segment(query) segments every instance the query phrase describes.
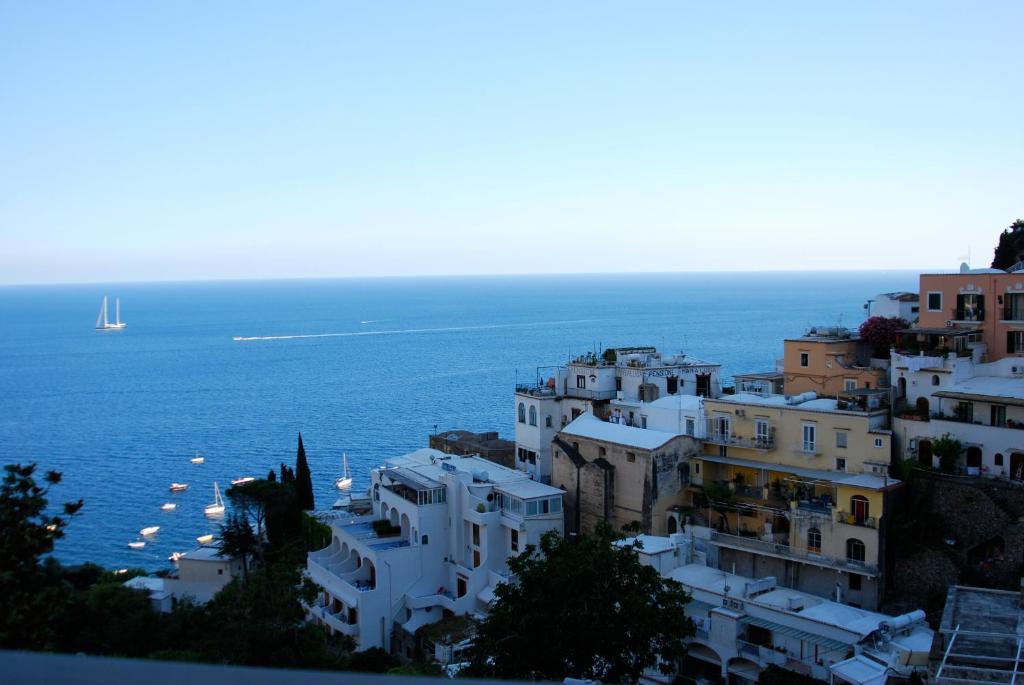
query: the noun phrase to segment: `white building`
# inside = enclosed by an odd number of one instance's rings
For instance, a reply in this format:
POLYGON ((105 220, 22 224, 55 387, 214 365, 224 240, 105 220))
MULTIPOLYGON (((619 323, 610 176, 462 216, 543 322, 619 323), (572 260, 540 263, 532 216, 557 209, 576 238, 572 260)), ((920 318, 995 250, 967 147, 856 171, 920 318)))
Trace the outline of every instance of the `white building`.
POLYGON ((695 395, 670 395, 648 402, 638 400, 612 400, 608 421, 678 435, 686 435, 702 440, 706 432, 706 419, 704 411, 704 397, 695 395))
POLYGON ((360 650, 375 647, 391 649, 392 632, 399 629, 413 635, 417 628, 451 614, 483 613, 492 599, 495 586, 508 577, 507 557, 522 552, 527 544, 536 544, 546 531, 563 532, 562 491, 532 480, 525 474, 475 456, 450 455, 428 448, 388 460, 385 465, 371 472, 372 515, 357 517, 340 516, 331 521, 332 541, 325 549, 308 554, 307 574, 323 589, 318 601, 309 609, 311 617, 333 631, 354 637, 360 650))
POLYGON ((981 363, 985 353, 985 344, 968 342, 961 356, 956 353, 937 354, 926 351, 913 355, 892 351, 893 384, 897 397, 897 409, 894 427, 898 448, 904 456, 938 466, 938 459, 930 449, 934 440, 948 434, 960 441, 963 451, 957 469, 968 475, 1024 480, 1024 360, 1009 357, 990 363, 981 363))
POLYGON ((212 599, 214 595, 233 580, 242 574, 242 559, 222 556, 218 548, 211 546, 200 546, 190 551, 182 554, 176 562, 177 570, 172 575, 165 577, 142 576, 131 579, 124 584, 128 587, 146 591, 155 609, 165 612, 171 611, 174 602, 187 598, 199 604, 204 604, 212 599))
POLYGON ((901 291, 899 292, 883 293, 876 295, 874 299, 869 300, 865 306, 868 312, 868 317, 879 316, 890 318, 902 318, 910 324, 919 318, 919 293, 901 291))
MULTIPOLYGON (((894 617, 845 605, 811 594, 778 586, 774 577, 752 578, 724 572, 704 565, 703 542, 682 534, 665 537, 645 536, 616 542, 620 545, 640 543, 639 557, 642 563, 655 567, 663 576, 678 581, 692 597, 685 610, 696 626, 696 634, 690 641, 688 655, 708 664, 730 682, 756 682, 760 672, 769 665, 775 665, 823 680, 859 685, 884 685, 889 674, 907 675, 915 669, 926 669, 933 636, 921 611, 894 617)), ((651 673, 647 677, 657 680, 665 677, 651 673)))
MULTIPOLYGON (((558 431, 583 413, 589 412, 600 418, 611 418, 613 400, 622 404, 619 408, 627 418, 634 411, 633 425, 641 425, 641 415, 660 399, 678 397, 720 397, 722 390, 718 365, 683 354, 662 354, 653 347, 622 347, 608 349, 600 356, 589 354, 576 357, 563 367, 538 368, 536 382, 517 384, 515 395, 516 429, 516 465, 539 482, 549 483, 551 475, 551 442, 558 431)), ((680 414, 665 413, 683 409, 668 402, 657 406, 654 410, 664 415, 667 423, 679 423, 680 414)), ((700 407, 697 403, 685 410, 694 413, 700 407)))

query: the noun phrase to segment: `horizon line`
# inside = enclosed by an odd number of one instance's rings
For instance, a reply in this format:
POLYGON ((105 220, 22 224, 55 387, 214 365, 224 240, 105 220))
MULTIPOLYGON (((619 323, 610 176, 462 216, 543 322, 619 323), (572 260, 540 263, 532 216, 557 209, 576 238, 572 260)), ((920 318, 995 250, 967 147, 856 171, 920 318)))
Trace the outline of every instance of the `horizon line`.
POLYGON ((0 283, 0 288, 80 286, 116 285, 194 284, 321 281, 344 280, 348 281, 365 280, 444 279, 554 277, 702 275, 759 274, 839 274, 862 273, 926 273, 953 272, 953 269, 945 269, 916 267, 912 268, 843 269, 744 269, 676 271, 616 271, 594 272, 521 272, 499 273, 405 274, 384 274, 349 276, 341 275, 305 276, 234 277, 212 278, 174 278, 143 280, 48 281, 0 283))

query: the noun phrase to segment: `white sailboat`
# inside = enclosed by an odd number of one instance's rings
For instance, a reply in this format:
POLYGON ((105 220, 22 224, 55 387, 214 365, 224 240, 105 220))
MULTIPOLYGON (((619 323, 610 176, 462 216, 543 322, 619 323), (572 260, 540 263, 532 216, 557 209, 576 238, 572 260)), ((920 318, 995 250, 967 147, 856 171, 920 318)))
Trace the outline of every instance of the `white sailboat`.
POLYGON ((176 503, 168 502, 161 505, 161 509, 165 511, 172 511, 176 509, 176 503))
POLYGON ((108 297, 104 296, 99 314, 97 319, 96 326, 96 330, 118 330, 126 328, 126 324, 120 320, 119 307, 119 298, 115 299, 115 323, 110 323, 108 317, 108 297))
POLYGON ((214 485, 214 490, 215 498, 213 503, 208 505, 204 509, 204 514, 207 516, 218 516, 223 514, 225 510, 225 506, 218 486, 215 480, 214 485))
POLYGON ((191 464, 203 464, 206 458, 202 456, 199 451, 196 451, 196 456, 190 459, 191 464))
POLYGON ((345 490, 351 487, 352 483, 352 479, 347 462, 347 455, 343 452, 343 473, 342 477, 336 480, 336 486, 338 489, 345 490))

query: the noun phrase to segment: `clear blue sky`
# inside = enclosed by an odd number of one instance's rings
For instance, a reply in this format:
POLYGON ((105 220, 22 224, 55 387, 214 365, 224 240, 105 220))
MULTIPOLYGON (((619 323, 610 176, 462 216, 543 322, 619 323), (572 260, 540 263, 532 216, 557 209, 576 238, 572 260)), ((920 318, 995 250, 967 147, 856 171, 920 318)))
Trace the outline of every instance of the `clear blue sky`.
POLYGON ((0 283, 416 274, 954 267, 971 249, 973 265, 987 266, 999 231, 1024 212, 1024 3, 902 2, 859 3, 343 2, 5 2, 0 3, 0 283))

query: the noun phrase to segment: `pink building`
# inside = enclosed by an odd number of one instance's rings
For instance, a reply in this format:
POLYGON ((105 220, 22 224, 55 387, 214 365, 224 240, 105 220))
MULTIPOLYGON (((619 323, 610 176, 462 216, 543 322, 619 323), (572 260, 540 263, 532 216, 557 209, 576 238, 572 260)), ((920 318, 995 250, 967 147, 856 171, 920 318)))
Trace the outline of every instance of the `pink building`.
POLYGON ((996 269, 977 269, 945 274, 920 274, 919 328, 934 332, 946 328, 950 333, 970 331, 971 342, 982 342, 987 346, 987 361, 996 361, 1008 356, 1024 356, 1024 271, 1008 272, 996 269))

